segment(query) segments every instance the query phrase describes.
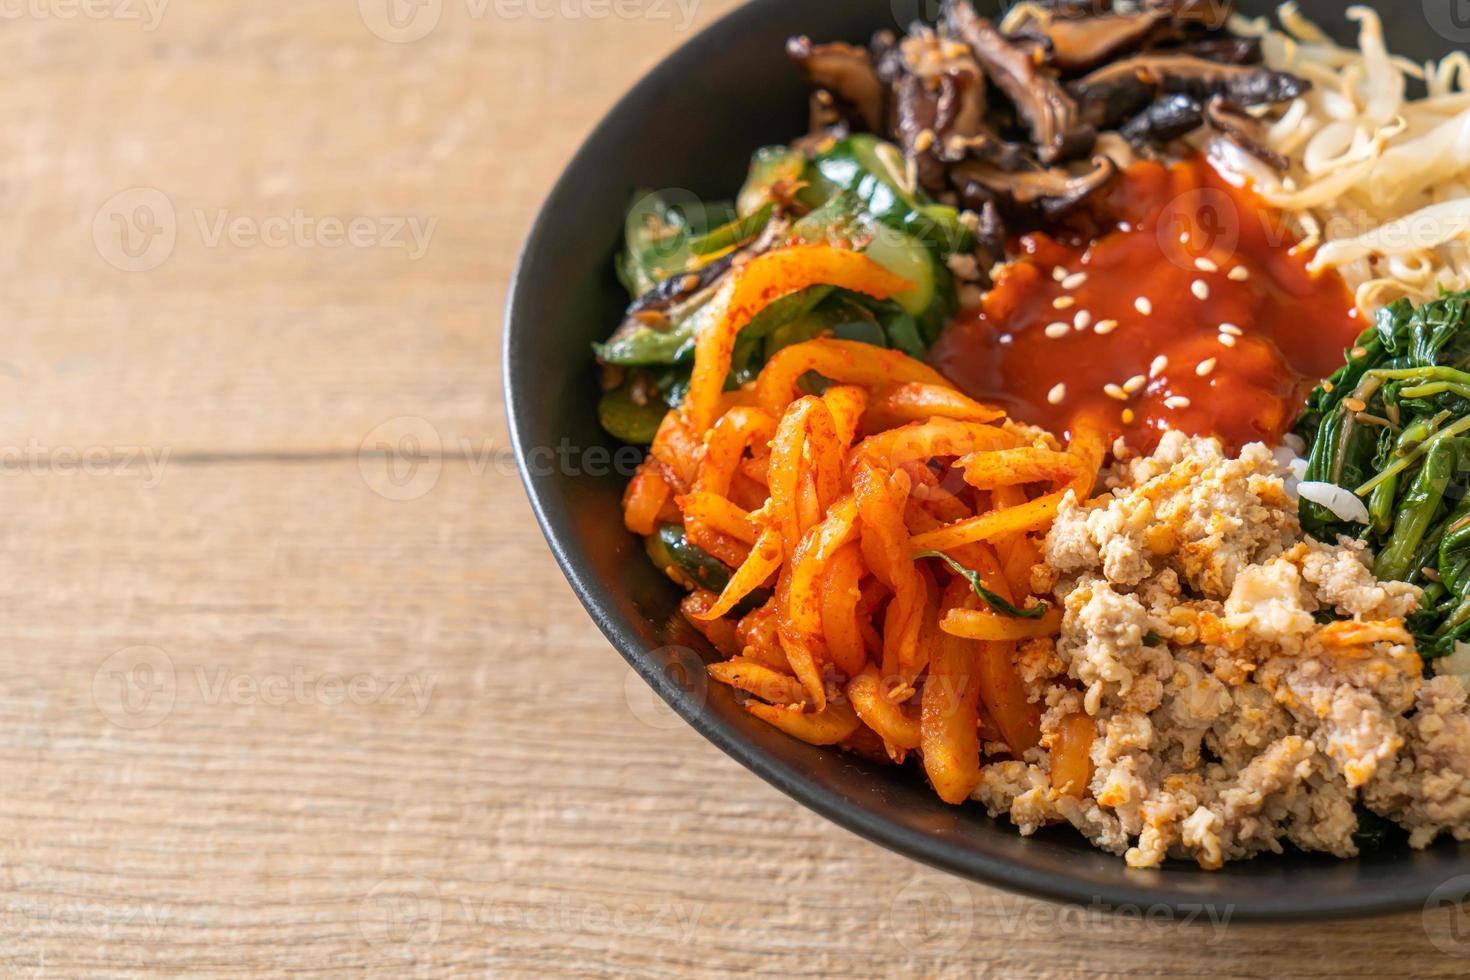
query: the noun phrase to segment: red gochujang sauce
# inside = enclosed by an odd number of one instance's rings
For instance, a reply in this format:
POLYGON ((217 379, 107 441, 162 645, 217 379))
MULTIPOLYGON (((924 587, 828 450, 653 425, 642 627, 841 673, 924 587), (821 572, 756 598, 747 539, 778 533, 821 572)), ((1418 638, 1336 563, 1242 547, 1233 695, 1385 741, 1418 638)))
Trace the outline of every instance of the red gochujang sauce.
POLYGON ((1282 218, 1252 192, 1231 186, 1201 159, 1168 166, 1148 161, 1133 165, 1097 198, 1083 220, 1094 226, 1082 231, 1028 234, 1019 240, 1021 258, 1003 268, 981 309, 956 321, 930 353, 932 363, 971 396, 1002 406, 1014 417, 1065 436, 1083 417, 1140 451, 1150 451, 1166 429, 1220 437, 1231 451, 1251 441, 1280 442, 1313 386, 1336 369, 1363 327, 1345 283, 1334 272, 1313 276, 1282 218))

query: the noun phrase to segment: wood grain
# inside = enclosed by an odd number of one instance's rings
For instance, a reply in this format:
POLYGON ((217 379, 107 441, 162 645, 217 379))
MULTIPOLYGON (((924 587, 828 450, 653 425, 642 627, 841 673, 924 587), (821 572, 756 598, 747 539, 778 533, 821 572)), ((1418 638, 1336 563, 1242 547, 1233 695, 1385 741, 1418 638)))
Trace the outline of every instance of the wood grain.
MULTIPOLYGON (((580 610, 542 544, 507 456, 497 389, 498 315, 516 245, 557 169, 613 97, 686 34, 657 20, 475 17, 465 2, 446 1, 436 29, 413 44, 381 41, 348 2, 177 1, 151 32, 123 19, 14 18, 0 37, 9 246, 2 253, 8 342, 0 359, 0 543, 10 557, 0 571, 0 972, 7 976, 440 975, 1263 976, 1464 975, 1470 944, 1453 944, 1447 914, 1299 928, 1149 921, 1067 909, 963 883, 891 855, 825 823, 746 773, 657 706, 580 610), (194 215, 267 218, 305 215, 436 219, 428 249, 416 260, 393 248, 208 243, 194 215), (165 193, 180 225, 172 253, 147 272, 115 268, 92 236, 98 208, 131 187, 165 193), (374 449, 383 421, 427 426, 447 451, 395 484, 374 449)), ((705 25, 733 2, 701 0, 693 20, 705 25)))

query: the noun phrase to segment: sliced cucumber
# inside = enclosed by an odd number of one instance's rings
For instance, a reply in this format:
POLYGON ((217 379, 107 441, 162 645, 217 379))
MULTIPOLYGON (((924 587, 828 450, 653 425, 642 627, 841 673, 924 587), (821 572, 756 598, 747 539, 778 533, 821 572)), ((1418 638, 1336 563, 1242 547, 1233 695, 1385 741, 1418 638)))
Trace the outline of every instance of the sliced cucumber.
POLYGON ((641 405, 632 400, 626 387, 605 392, 599 401, 598 408, 599 422, 608 433, 625 442, 637 445, 648 445, 652 443, 660 425, 670 407, 661 400, 655 399, 641 405))
POLYGON ((893 296, 893 300, 915 317, 923 316, 936 300, 936 261, 932 253, 913 237, 890 228, 878 228, 873 240, 864 251, 866 255, 895 274, 914 283, 914 288, 893 296))
POLYGON ((730 568, 711 555, 689 542, 681 525, 669 523, 660 525, 654 534, 645 539, 645 548, 649 557, 659 569, 667 573, 671 568, 694 584, 717 594, 725 588, 732 573, 730 568))
POLYGON ((869 134, 857 134, 839 142, 818 156, 814 162, 816 171, 823 181, 836 189, 853 191, 867 212, 891 227, 911 235, 941 255, 949 255, 972 247, 974 235, 960 222, 957 209, 935 203, 910 183, 901 154, 895 146, 869 134))
POLYGON ((802 181, 808 166, 808 160, 802 152, 786 146, 769 146, 757 150, 753 157, 747 180, 737 196, 737 211, 743 216, 755 214, 764 206, 775 203, 774 187, 784 181, 793 184, 802 181))

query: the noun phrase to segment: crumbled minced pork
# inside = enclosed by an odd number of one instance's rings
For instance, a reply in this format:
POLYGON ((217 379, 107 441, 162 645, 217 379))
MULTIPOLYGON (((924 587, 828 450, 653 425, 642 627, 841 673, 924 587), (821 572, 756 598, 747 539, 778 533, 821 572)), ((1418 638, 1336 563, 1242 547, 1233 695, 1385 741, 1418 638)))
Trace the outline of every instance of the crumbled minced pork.
POLYGON ((1452 676, 1424 679, 1423 665, 1403 624, 1421 598, 1414 586, 1376 581, 1360 545, 1345 539, 1332 546, 1304 537, 1272 453, 1259 443, 1228 460, 1217 442, 1169 432, 1153 455, 1118 464, 1104 484, 1112 492, 1086 504, 1069 495, 1047 540, 1045 562, 1034 572, 1038 591, 1055 591, 1066 613, 1055 648, 1029 643, 1021 660, 1022 681, 1043 712, 1043 744, 1021 759, 988 765, 975 795, 994 815, 1007 814, 1023 833, 1065 820, 1100 848, 1123 855, 1130 866, 1153 867, 1170 857, 1193 859, 1206 869, 1284 846, 1353 856, 1357 802, 1409 829, 1412 845, 1423 848, 1443 833, 1470 840, 1470 715, 1464 683, 1452 676), (1047 750, 1064 718, 1084 710, 1096 724, 1091 782, 1081 799, 1052 791, 1047 750))

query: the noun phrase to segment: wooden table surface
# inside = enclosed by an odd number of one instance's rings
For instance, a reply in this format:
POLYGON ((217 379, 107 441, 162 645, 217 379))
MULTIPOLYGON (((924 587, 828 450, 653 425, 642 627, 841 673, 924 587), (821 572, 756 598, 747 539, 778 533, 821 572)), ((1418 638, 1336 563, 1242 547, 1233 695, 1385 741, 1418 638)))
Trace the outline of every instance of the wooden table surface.
POLYGON ((653 703, 579 607, 542 544, 509 457, 499 393, 500 309, 517 247, 540 200, 577 143, 621 89, 734 0, 431 0, 390 21, 383 1, 29 0, 0 6, 0 95, 6 342, 0 353, 0 540, 9 559, 0 569, 0 972, 7 976, 298 974, 403 976, 587 974, 970 975, 1464 975, 1470 944, 1446 914, 1295 928, 1171 922, 1062 908, 947 878, 841 832, 761 783, 653 703), (431 459, 405 472, 379 450, 415 439, 431 459))

